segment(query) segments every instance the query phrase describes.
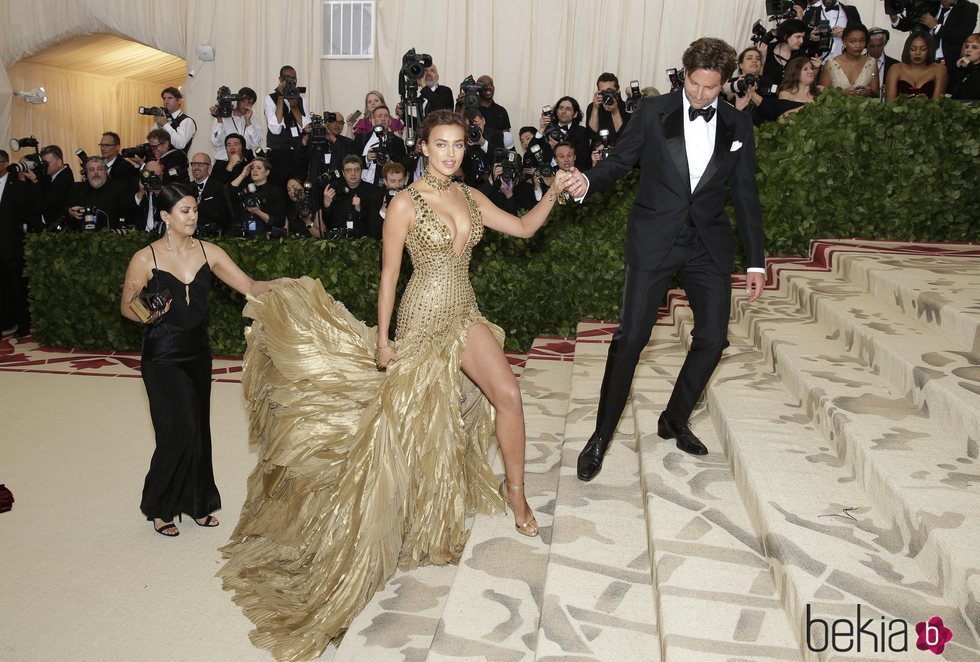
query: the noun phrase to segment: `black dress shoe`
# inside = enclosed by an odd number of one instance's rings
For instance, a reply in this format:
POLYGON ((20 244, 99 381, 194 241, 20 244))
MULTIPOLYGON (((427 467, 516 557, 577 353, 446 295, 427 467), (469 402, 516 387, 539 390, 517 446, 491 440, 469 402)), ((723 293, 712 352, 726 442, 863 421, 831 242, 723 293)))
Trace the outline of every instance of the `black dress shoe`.
POLYGON ((595 432, 590 438, 578 457, 577 464, 577 475, 580 480, 586 481, 590 481, 598 474, 601 469, 604 456, 609 444, 609 440, 604 438, 595 432))
POLYGON ((658 434, 661 438, 668 439, 676 439, 676 447, 684 452, 694 455, 705 455, 709 452, 704 445, 690 429, 686 423, 683 425, 678 425, 666 418, 665 414, 661 414, 658 423, 658 434))

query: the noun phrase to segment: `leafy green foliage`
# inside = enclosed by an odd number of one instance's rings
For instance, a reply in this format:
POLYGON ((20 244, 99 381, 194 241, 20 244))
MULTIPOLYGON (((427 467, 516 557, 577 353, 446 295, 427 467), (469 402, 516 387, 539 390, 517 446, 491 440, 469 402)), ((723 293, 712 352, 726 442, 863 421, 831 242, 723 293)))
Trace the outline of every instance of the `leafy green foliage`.
MULTIPOLYGON (((829 91, 801 111, 757 130, 759 184, 770 255, 806 255, 811 239, 842 237, 920 241, 976 241, 975 223, 980 209, 977 163, 980 156, 980 111, 949 100, 901 100, 884 104, 829 91)), ((526 350, 535 336, 545 334, 572 335, 580 318, 617 319, 623 286, 625 226, 638 178, 635 172, 604 193, 591 196, 587 204, 558 207, 538 235, 529 241, 489 233, 477 248, 470 273, 483 314, 506 330, 508 348, 526 350)), ((119 297, 129 257, 151 239, 141 232, 123 236, 102 232, 83 234, 45 234, 28 236, 27 261, 35 335, 43 344, 88 349, 137 350, 142 328, 119 315, 119 297)), ((379 244, 371 239, 348 241, 218 239, 219 243, 245 272, 257 279, 306 275, 321 279, 326 289, 368 324, 375 324, 380 262, 379 244)), ((212 347, 217 355, 240 355, 244 350, 242 296, 217 282, 210 297, 210 332, 212 347)), ((405 258, 401 283, 405 283, 411 267, 405 258)))

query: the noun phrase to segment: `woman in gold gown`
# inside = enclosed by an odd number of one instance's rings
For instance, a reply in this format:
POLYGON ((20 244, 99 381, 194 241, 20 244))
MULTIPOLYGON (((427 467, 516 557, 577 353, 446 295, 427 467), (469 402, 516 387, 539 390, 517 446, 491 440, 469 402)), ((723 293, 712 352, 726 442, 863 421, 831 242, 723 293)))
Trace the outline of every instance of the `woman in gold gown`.
POLYGON ((502 351, 504 332, 481 315, 467 274, 471 255, 486 227, 518 237, 531 237, 543 224, 566 183, 563 179, 522 219, 496 208, 484 195, 450 179, 464 159, 466 125, 457 113, 439 111, 428 114, 418 135, 429 164, 422 178, 391 200, 383 229, 383 264, 378 300, 378 328, 367 328, 309 277, 247 302, 244 314, 255 320, 248 333, 243 383, 250 410, 250 437, 259 454, 239 523, 223 552, 228 562, 218 574, 256 628, 249 637, 283 661, 317 658, 330 641, 341 636, 357 614, 397 568, 458 562, 468 535, 463 523, 470 513, 501 513, 506 503, 514 513, 517 533, 537 536, 537 523, 524 495, 524 420, 519 387, 502 351), (388 341, 402 254, 407 246, 414 271, 401 299, 395 342, 388 341), (500 487, 487 462, 488 445, 495 432, 506 472, 500 487))

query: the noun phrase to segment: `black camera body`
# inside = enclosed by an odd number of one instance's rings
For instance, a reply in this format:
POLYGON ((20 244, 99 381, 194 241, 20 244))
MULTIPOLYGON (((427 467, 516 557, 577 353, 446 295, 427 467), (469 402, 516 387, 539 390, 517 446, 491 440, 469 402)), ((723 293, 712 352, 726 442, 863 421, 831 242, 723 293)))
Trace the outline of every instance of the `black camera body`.
POLYGON ((633 113, 637 110, 639 103, 642 98, 642 94, 638 80, 631 80, 629 90, 629 95, 625 103, 625 109, 627 113, 633 113))
POLYGON ((307 91, 306 87, 297 85, 297 80, 290 76, 286 76, 284 79, 282 94, 282 98, 289 100, 296 100, 300 98, 300 95, 307 91))
POLYGON ((529 146, 528 154, 525 158, 526 163, 535 167, 535 174, 543 178, 549 178, 555 175, 554 169, 544 159, 540 145, 534 145, 529 146))
POLYGON ((152 107, 138 106, 138 113, 146 116, 163 117, 167 117, 167 111, 162 107, 152 107))
POLYGON ((296 202, 296 216, 300 219, 304 219, 312 214, 314 209, 313 192, 313 187, 311 182, 303 182, 302 194, 296 202))
POLYGON ((547 139, 559 142, 565 140, 567 133, 563 128, 558 125, 557 121, 553 119, 552 123, 548 127, 544 134, 547 139))
POLYGON ((474 123, 471 123, 468 128, 467 133, 467 142, 470 144, 476 144, 480 142, 483 138, 483 134, 482 130, 479 126, 474 123))
POLYGON ((244 208, 257 207, 261 207, 265 202, 264 192, 258 190, 257 184, 250 182, 238 190, 238 197, 244 208))
POLYGON ((607 88, 601 91, 601 102, 604 107, 611 107, 617 104, 620 98, 619 90, 614 88, 607 88))
POLYGON ((468 75, 460 85, 460 89, 463 94, 463 99, 462 103, 465 108, 479 108, 481 95, 487 89, 485 85, 474 80, 473 75, 468 75))
MULTIPOLYGON (((927 13, 930 13, 931 8, 930 3, 926 0, 885 0, 884 7, 885 14, 900 14, 904 13, 905 17, 910 20, 917 20, 927 13)), ((920 29, 925 30, 924 26, 920 29)))
POLYGON ((403 55, 402 64, 401 75, 411 79, 418 79, 423 76, 426 68, 432 66, 432 57, 428 54, 418 54, 413 47, 403 55))
POLYGON ((771 48, 777 41, 776 33, 774 29, 767 30, 761 20, 757 20, 752 27, 752 34, 750 38, 753 44, 758 47, 759 45, 764 44, 771 48))
POLYGON ((311 127, 310 138, 312 143, 322 143, 327 141, 327 131, 324 116, 319 114, 311 113, 310 118, 310 129, 311 127))
POLYGON ((376 125, 371 129, 379 141, 373 148, 375 155, 375 161, 378 167, 382 167, 389 161, 390 157, 388 141, 388 135, 383 125, 376 125))
POLYGON ((230 88, 226 86, 220 86, 217 91, 216 102, 217 107, 216 114, 218 117, 225 118, 231 117, 234 109, 233 105, 242 99, 240 94, 232 94, 230 88))
POLYGON ((501 166, 501 180, 511 185, 520 178, 522 167, 522 159, 516 152, 506 149, 498 148, 495 150, 494 161, 501 166))
POLYGON ((38 140, 33 136, 17 139, 10 139, 9 144, 11 150, 16 151, 28 147, 38 148, 39 144, 38 140))
POLYGON ((805 39, 802 50, 810 57, 816 57, 831 50, 833 42, 832 30, 829 21, 823 20, 817 22, 812 28, 818 32, 819 36, 818 40, 809 39, 805 39))
POLYGON ((153 149, 148 142, 134 147, 124 148, 120 151, 120 155, 124 158, 139 158, 143 160, 150 160, 153 155, 153 149))
POLYGON ((766 0, 766 12, 770 19, 774 21, 780 21, 795 18, 796 14, 793 8, 796 3, 794 0, 766 0))
POLYGON ((163 186, 163 179, 161 175, 150 170, 142 169, 140 173, 141 180, 145 188, 154 191, 159 191, 163 186))
POLYGON ((336 169, 331 169, 325 171, 320 174, 317 180, 317 185, 322 189, 329 187, 333 187, 335 191, 340 189, 345 183, 345 180, 341 172, 336 169))
POLYGON ((604 160, 608 158, 612 152, 612 147, 610 144, 610 137, 608 129, 602 129, 599 131, 600 145, 601 145, 600 152, 600 160, 604 160))
POLYGON ((666 71, 671 87, 671 91, 676 91, 682 88, 684 84, 684 73, 683 69, 669 68, 666 71))

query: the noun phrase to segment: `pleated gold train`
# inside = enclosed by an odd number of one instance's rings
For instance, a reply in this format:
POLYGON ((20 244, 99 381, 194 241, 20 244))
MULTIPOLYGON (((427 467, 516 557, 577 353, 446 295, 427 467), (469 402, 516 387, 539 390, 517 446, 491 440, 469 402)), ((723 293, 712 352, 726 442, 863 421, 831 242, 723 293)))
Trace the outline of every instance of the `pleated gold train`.
POLYGON ((467 332, 474 323, 486 324, 502 344, 503 332, 480 315, 467 275, 472 248, 482 235, 482 219, 466 188, 473 224, 464 252, 456 255, 448 227, 411 188, 417 219, 405 241, 415 268, 398 310, 397 358, 384 373, 375 367, 376 329, 357 320, 317 282, 307 277, 248 301, 243 314, 255 320, 248 331, 243 380, 250 416, 250 442, 258 447, 258 463, 248 480, 248 493, 239 522, 223 552, 227 562, 218 575, 256 627, 249 636, 256 646, 269 650, 278 660, 306 660, 318 657, 330 642, 342 636, 355 616, 397 569, 458 562, 468 536, 464 523, 469 514, 505 512, 486 456, 493 433, 493 411, 480 391, 459 369, 467 332))

